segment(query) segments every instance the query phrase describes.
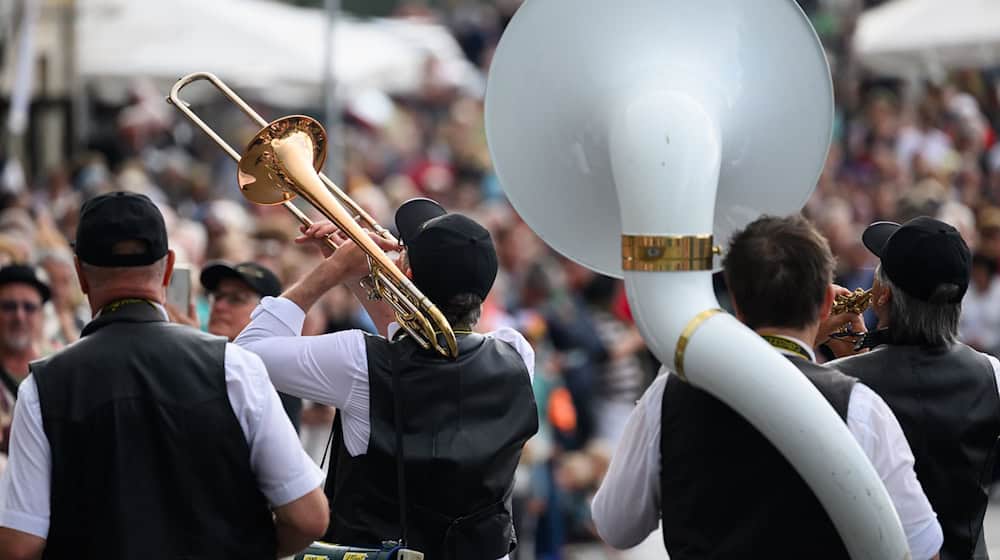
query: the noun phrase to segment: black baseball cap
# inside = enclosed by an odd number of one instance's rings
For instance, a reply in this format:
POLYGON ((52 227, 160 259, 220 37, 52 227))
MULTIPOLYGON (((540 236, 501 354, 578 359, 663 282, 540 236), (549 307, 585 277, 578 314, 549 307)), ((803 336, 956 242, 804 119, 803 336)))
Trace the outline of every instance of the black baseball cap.
POLYGON ((411 239, 415 238, 425 223, 431 219, 441 216, 447 213, 445 209, 436 202, 427 198, 414 198, 405 202, 397 211, 395 217, 396 226, 400 236, 400 240, 405 244, 411 239))
POLYGON ((495 280, 498 267, 497 255, 489 232, 475 221, 461 214, 448 213, 436 203, 427 199, 417 198, 406 202, 396 211, 395 220, 401 239, 405 245, 415 285, 436 304, 442 305, 458 294, 474 294, 485 300, 495 280))
POLYGON ((27 284, 36 289, 40 295, 43 303, 50 299, 51 293, 49 286, 37 277, 34 267, 18 264, 14 264, 0 268, 0 286, 15 283, 27 284))
POLYGON ((937 288, 945 283, 959 286, 959 294, 945 303, 959 303, 966 292, 970 281, 972 257, 967 244, 955 228, 941 221, 925 216, 921 216, 908 221, 903 225, 893 222, 877 222, 870 225, 862 234, 862 241, 869 250, 881 259, 882 267, 889 280, 909 295, 923 301, 930 301, 937 288))
POLYGON ((164 257, 168 251, 167 234, 162 214, 152 201, 144 195, 127 192, 113 192, 89 199, 82 207, 74 245, 75 253, 82 262, 99 267, 129 267, 150 265, 164 257), (139 243, 137 251, 134 247, 121 247, 121 242, 134 241, 139 243))
POLYGON ((268 296, 276 297, 282 293, 282 285, 277 276, 270 269, 253 262, 244 262, 231 266, 223 261, 207 264, 200 274, 200 281, 205 289, 212 291, 217 288, 222 279, 229 278, 240 280, 248 285, 261 297, 268 296))

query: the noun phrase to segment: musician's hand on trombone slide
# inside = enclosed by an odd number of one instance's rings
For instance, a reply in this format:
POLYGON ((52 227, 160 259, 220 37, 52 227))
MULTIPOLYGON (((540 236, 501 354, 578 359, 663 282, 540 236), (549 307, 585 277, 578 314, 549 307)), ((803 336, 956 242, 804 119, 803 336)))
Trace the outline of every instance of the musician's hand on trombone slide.
MULTIPOLYGON (((315 243, 320 249, 324 257, 338 265, 342 272, 345 280, 359 280, 370 273, 367 254, 345 236, 335 224, 325 220, 315 222, 308 227, 300 226, 301 235, 295 239, 295 243, 315 243), (328 238, 338 247, 335 252, 328 242, 328 238)), ((365 230, 373 241, 384 251, 398 251, 399 247, 397 243, 392 242, 366 229, 365 230)), ((401 264, 397 258, 396 265, 402 269, 401 264)))
POLYGON ((335 224, 325 220, 315 222, 308 226, 303 225, 299 227, 301 235, 294 239, 294 242, 299 244, 312 243, 319 247, 324 257, 329 258, 334 252, 334 248, 325 240, 330 239, 338 247, 344 243, 346 239, 335 224))

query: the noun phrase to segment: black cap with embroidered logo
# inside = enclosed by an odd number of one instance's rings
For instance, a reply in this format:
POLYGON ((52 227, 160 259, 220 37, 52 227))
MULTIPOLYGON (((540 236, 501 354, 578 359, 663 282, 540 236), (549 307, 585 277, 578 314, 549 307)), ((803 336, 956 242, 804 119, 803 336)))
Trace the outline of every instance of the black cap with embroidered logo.
POLYGON ((74 248, 76 254, 82 262, 99 267, 130 267, 150 265, 164 257, 168 251, 167 234, 162 214, 152 201, 144 195, 127 192, 113 192, 92 198, 82 206, 74 248))
POLYGON ((452 297, 462 294, 473 294, 485 299, 491 289, 497 273, 498 264, 496 252, 489 232, 475 221, 463 215, 447 213, 438 205, 427 199, 413 199, 403 204, 396 213, 396 225, 405 244, 414 284, 437 305, 446 304, 452 297))
POLYGON ((205 266, 200 275, 200 282, 208 291, 214 291, 225 277, 239 280, 245 283, 261 297, 270 296, 275 297, 281 294, 282 290, 281 282, 271 270, 254 262, 244 262, 231 266, 223 262, 215 262, 205 266))
POLYGON ((939 287, 948 284, 954 284, 958 289, 948 300, 935 303, 959 303, 967 290, 971 274, 971 255, 970 250, 958 231, 950 225, 930 217, 920 216, 901 225, 893 222, 877 222, 870 225, 862 235, 863 242, 870 251, 881 259, 881 267, 890 281, 911 296, 927 303, 935 300, 939 287))

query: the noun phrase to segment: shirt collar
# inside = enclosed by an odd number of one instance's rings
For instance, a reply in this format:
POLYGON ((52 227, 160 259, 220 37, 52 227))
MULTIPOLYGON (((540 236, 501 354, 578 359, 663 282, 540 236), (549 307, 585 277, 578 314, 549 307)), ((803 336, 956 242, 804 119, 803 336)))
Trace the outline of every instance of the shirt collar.
MULTIPOLYGON (((798 346, 807 354, 810 361, 816 362, 816 357, 813 348, 798 338, 785 335, 768 334, 767 336, 788 341, 798 346)), ((783 354, 788 355, 801 356, 800 353, 771 344, 777 350, 783 354)))
MULTIPOLYGON (((170 321, 169 315, 165 308, 162 304, 149 300, 145 300, 159 312, 165 321, 170 321)), ((104 312, 104 307, 98 311, 98 312, 93 318, 95 319, 101 317, 104 312)))

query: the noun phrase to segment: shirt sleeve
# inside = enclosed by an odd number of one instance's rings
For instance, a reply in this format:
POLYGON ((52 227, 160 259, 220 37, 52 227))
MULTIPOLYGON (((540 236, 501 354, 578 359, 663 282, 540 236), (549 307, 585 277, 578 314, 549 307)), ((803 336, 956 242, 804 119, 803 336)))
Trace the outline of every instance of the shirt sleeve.
POLYGON ((227 389, 231 405, 249 444, 251 468, 255 475, 260 489, 272 505, 278 507, 293 501, 322 485, 325 476, 304 450, 294 429, 282 406, 278 395, 269 380, 263 363, 259 357, 233 344, 227 344, 225 359, 225 369, 227 389))
POLYGON ((927 559, 933 557, 940 549, 943 542, 943 533, 936 516, 915 474, 913 454, 897 420, 885 401, 864 384, 856 383, 849 399, 847 424, 849 429, 880 476, 896 509, 906 535, 912 558, 917 559, 927 559))
POLYGON ((293 302, 285 298, 265 297, 251 315, 251 321, 236 339, 235 344, 256 354, 262 359, 272 383, 279 391, 312 401, 336 407, 343 418, 345 444, 352 457, 366 452, 370 433, 369 404, 369 386, 365 334, 358 329, 316 336, 300 336, 306 313, 293 302))
POLYGON ((528 371, 530 379, 533 381, 535 362, 535 354, 533 349, 530 344, 521 333, 513 329, 504 327, 491 333, 492 336, 513 346, 523 359, 528 371))
POLYGON ((669 374, 661 374, 654 381, 633 410, 626 424, 624 432, 611 461, 608 472, 593 499, 592 508, 593 521, 602 539, 615 548, 626 549, 638 545, 660 524, 660 427, 663 392, 669 374))
POLYGON ((11 430, 8 463, 0 479, 0 526, 7 527, 45 539, 49 530, 51 461, 49 442, 44 432, 37 389, 33 376, 29 375, 20 385, 11 430))

